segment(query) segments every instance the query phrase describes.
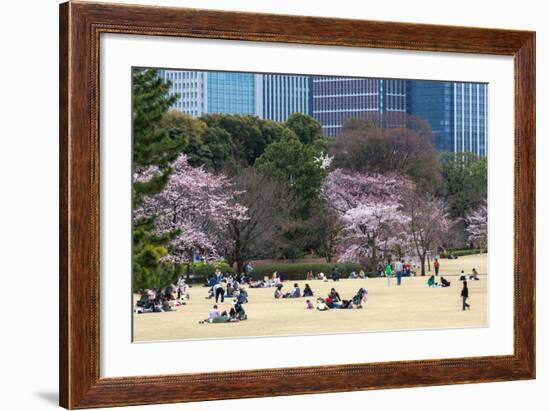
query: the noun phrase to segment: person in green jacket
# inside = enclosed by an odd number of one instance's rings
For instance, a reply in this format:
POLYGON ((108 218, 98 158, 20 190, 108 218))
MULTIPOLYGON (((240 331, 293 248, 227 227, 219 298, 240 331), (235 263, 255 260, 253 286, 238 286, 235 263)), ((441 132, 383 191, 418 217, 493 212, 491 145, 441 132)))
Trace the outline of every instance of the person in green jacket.
POLYGON ((389 287, 390 285, 390 280, 392 273, 392 269, 390 261, 389 260, 385 268, 385 274, 387 278, 387 283, 389 287))
POLYGON ((429 278, 427 283, 428 287, 434 287, 435 285, 435 276, 433 275, 431 275, 430 278, 429 278))

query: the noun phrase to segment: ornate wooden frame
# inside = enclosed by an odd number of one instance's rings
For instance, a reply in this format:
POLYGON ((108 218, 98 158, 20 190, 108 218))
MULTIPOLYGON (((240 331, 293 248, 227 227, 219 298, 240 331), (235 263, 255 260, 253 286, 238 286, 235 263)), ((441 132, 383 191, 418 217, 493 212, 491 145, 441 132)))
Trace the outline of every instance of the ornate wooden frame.
POLYGON ((60 404, 68 409, 268 396, 527 379, 535 378, 535 32, 276 15, 212 11, 192 9, 68 2, 60 6, 60 404), (515 67, 515 158, 514 355, 503 356, 290 368, 228 372, 116 378, 100 378, 99 369, 99 120, 99 59, 100 33, 112 33, 278 42, 447 52, 481 53, 513 56, 515 67), (229 386, 219 385, 211 392, 208 382, 228 378, 234 383, 229 386))

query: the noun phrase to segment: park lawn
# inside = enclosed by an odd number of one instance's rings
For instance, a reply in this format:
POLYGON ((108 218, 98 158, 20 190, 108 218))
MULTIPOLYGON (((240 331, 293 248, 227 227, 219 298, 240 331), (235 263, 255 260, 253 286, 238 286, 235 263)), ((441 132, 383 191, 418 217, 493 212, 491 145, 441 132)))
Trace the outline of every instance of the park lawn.
MULTIPOLYGON (((393 277, 389 287, 385 278, 373 278, 361 280, 343 279, 337 282, 308 281, 316 296, 310 300, 327 295, 331 287, 335 287, 343 299, 350 299, 361 286, 369 289, 369 299, 363 309, 319 311, 306 309, 306 298, 277 300, 273 298, 274 288, 248 289, 249 301, 244 307, 248 315, 248 320, 235 323, 209 324, 198 324, 199 320, 206 318, 214 300, 205 299, 208 288, 196 285, 191 288, 191 300, 176 311, 161 313, 133 314, 134 342, 213 338, 231 338, 257 336, 316 334, 392 330, 452 328, 486 326, 488 321, 487 300, 487 254, 460 257, 456 260, 441 260, 440 274, 452 282, 449 288, 429 288, 425 285, 428 277, 404 277, 402 285, 398 287, 393 277), (469 281, 471 311, 462 311, 460 293, 462 285, 457 279, 461 269, 468 274, 474 266, 480 274, 481 281, 469 281)), ((219 305, 220 309, 229 311, 232 302, 227 298, 224 303, 219 305)), ((294 282, 286 282, 283 291, 290 292, 294 282)), ((298 281, 302 290, 306 281, 298 281)))

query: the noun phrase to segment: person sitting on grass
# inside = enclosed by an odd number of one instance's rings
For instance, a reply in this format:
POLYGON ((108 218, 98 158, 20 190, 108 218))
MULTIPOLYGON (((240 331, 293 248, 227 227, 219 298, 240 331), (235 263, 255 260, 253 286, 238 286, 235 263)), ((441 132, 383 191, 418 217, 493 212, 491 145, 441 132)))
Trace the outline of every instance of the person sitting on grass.
POLYGON ((297 283, 295 283, 292 291, 290 294, 289 298, 298 298, 301 296, 301 292, 299 287, 297 283))
POLYGON ((334 266, 332 270, 332 279, 335 283, 336 282, 340 280, 340 272, 338 266, 334 266))
POLYGON ((249 303, 248 302, 248 295, 247 291, 243 288, 241 287, 239 290, 239 295, 238 293, 237 301, 241 304, 249 303))
POLYGON ((365 279, 366 277, 365 273, 363 269, 362 268, 359 272, 358 277, 361 279, 365 279))
POLYGON ((323 272, 319 272, 317 276, 317 279, 323 281, 328 281, 328 279, 327 278, 323 272))
POLYGON ((190 299, 189 286, 186 282, 184 276, 180 276, 180 277, 177 283, 178 295, 178 299, 182 302, 190 299))
POLYGON ((469 277, 470 280, 477 280, 475 281, 479 280, 478 273, 476 269, 474 268, 473 267, 472 272, 469 277))
POLYGON ((358 276, 356 272, 352 270, 349 274, 348 277, 350 279, 357 279, 358 277, 358 276))
POLYGON ((361 287, 353 298, 352 300, 354 305, 359 309, 363 307, 363 304, 367 302, 368 294, 368 290, 365 288, 361 287))
POLYGON ((339 294, 335 289, 336 288, 331 288, 329 295, 329 296, 333 301, 334 302, 338 303, 338 302, 342 301, 342 300, 339 294))
POLYGON ((464 272, 464 270, 461 270, 460 276, 459 277, 459 281, 466 281, 466 276, 464 272))
POLYGON ((311 270, 307 272, 306 276, 306 280, 309 281, 313 280, 313 273, 311 270))
POLYGON ((228 298, 229 298, 233 297, 234 291, 233 293, 233 288, 231 283, 227 283, 226 289, 226 293, 225 297, 228 298))
POLYGON ((277 299, 288 298, 289 294, 288 293, 286 294, 282 292, 283 285, 281 284, 279 284, 276 288, 274 295, 275 299, 277 299))
POLYGON ((427 286, 430 287, 436 287, 438 286, 435 280, 435 276, 433 275, 431 275, 427 282, 427 286))
POLYGON ((305 287, 303 291, 303 297, 312 297, 314 295, 312 290, 309 285, 310 284, 305 284, 305 287))
POLYGON ((234 309, 236 313, 236 318, 240 321, 248 320, 247 319, 247 315, 241 303, 237 300, 235 300, 234 303, 234 309))
POLYGON ((227 312, 225 311, 224 310, 221 314, 218 308, 217 304, 215 304, 211 309, 209 312, 209 315, 207 319, 199 321, 199 324, 218 323, 222 323, 229 322, 230 318, 227 312))
POLYGON ((329 310, 329 308, 324 299, 320 297, 317 300, 317 310, 321 311, 325 311, 329 310))
POLYGON ((450 287, 451 283, 451 282, 447 280, 442 276, 441 277, 441 286, 444 287, 450 287))
POLYGON ((306 309, 314 309, 314 306, 312 302, 308 299, 307 301, 306 299, 306 309))

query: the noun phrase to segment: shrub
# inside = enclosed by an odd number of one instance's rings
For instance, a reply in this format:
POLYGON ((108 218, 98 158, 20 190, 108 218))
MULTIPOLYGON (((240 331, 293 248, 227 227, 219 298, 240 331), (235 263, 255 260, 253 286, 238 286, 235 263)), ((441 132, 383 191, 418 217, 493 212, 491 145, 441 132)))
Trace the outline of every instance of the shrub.
POLYGON ((305 280, 307 272, 311 270, 314 275, 322 271, 326 276, 330 278, 334 266, 338 266, 341 274, 341 278, 346 278, 351 271, 359 272, 362 268, 368 276, 373 276, 375 274, 368 273, 364 266, 356 263, 348 262, 339 262, 337 263, 281 263, 256 266, 252 275, 253 279, 260 279, 266 276, 271 276, 276 271, 284 277, 284 279, 293 281, 298 280, 305 280))
MULTIPOLYGON (((444 252, 440 253, 440 258, 448 258, 449 254, 451 254, 456 257, 471 255, 479 254, 481 250, 473 248, 475 249, 449 249, 444 252)), ((483 249, 482 251, 483 253, 487 253, 487 249, 483 249)))
MULTIPOLYGON (((189 275, 191 282, 196 283, 203 283, 214 273, 216 269, 220 269, 224 273, 230 272, 228 273, 235 275, 235 271, 227 262, 223 261, 216 262, 211 262, 207 263, 203 262, 196 262, 189 265, 189 275)), ((187 272, 184 268, 183 273, 187 272)))

